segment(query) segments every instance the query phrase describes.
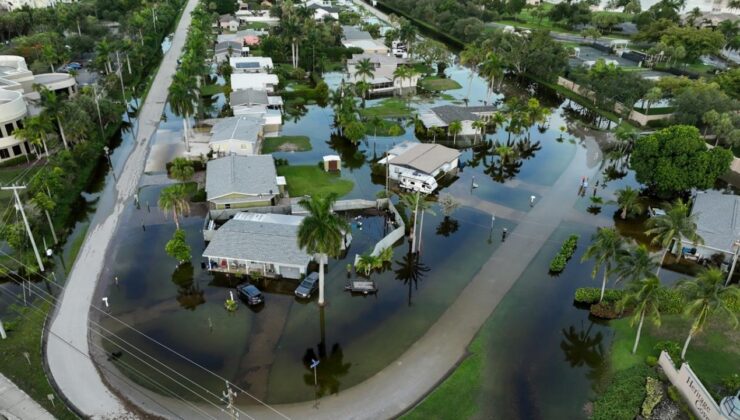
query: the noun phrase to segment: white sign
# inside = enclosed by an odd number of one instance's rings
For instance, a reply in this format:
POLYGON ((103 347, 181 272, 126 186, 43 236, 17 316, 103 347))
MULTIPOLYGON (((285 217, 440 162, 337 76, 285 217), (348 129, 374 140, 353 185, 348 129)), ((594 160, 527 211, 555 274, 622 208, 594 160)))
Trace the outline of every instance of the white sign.
POLYGON ((665 352, 661 352, 659 359, 659 363, 668 378, 671 382, 680 392, 696 416, 701 419, 706 420, 723 420, 727 418, 721 414, 718 405, 691 369, 687 363, 683 363, 678 371, 669 355, 665 352))

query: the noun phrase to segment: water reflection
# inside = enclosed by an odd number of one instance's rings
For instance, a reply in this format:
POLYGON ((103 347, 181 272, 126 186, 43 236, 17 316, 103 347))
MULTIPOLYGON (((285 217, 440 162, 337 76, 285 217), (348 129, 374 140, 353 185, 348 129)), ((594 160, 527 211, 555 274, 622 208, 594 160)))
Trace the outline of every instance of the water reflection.
POLYGON ((342 160, 342 167, 351 170, 358 169, 364 166, 368 158, 365 151, 360 149, 357 144, 354 144, 345 137, 332 133, 329 139, 326 143, 331 149, 335 150, 342 160))
POLYGON ((586 376, 593 382, 600 377, 605 368, 604 358, 605 360, 604 337, 600 331, 592 335, 592 330, 594 322, 589 321, 589 327, 584 329, 582 324, 580 331, 572 324, 567 330, 562 328, 563 339, 560 344, 560 346, 570 367, 586 367, 589 369, 586 376))
POLYGON ((178 287, 176 299, 182 308, 189 310, 194 310, 200 305, 205 303, 204 291, 200 289, 198 285, 194 283, 194 270, 192 264, 186 263, 178 266, 174 271, 172 275, 172 282, 178 287))
POLYGON ((459 222, 455 219, 449 216, 444 216, 443 220, 440 223, 437 227, 436 230, 437 235, 448 237, 456 232, 459 228, 459 222))
POLYGON ((335 343, 332 347, 330 352, 326 352, 325 321, 325 308, 319 308, 321 339, 317 346, 317 349, 309 348, 305 351, 302 361, 304 366, 308 372, 303 375, 304 384, 311 386, 315 386, 316 397, 319 398, 329 394, 338 394, 341 383, 339 379, 347 374, 352 364, 344 362, 342 349, 339 343, 335 343), (315 371, 311 366, 314 361, 320 361, 315 371))
POLYGON ((421 254, 408 252, 401 260, 397 260, 396 263, 398 266, 394 271, 397 280, 408 286, 408 306, 412 306, 412 290, 418 290, 418 283, 422 280, 426 273, 430 271, 430 268, 420 261, 421 254))

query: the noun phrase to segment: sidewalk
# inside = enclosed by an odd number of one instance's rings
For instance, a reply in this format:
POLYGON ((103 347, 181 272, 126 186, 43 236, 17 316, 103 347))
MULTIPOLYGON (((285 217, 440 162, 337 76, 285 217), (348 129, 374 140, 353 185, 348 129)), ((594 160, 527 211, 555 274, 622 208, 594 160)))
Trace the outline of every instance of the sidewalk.
MULTIPOLYGON (((0 418, 6 418, 10 420, 20 419, 23 420, 52 420, 55 418, 4 375, 0 374, 0 418)), ((57 403, 62 404, 62 402, 57 403)))

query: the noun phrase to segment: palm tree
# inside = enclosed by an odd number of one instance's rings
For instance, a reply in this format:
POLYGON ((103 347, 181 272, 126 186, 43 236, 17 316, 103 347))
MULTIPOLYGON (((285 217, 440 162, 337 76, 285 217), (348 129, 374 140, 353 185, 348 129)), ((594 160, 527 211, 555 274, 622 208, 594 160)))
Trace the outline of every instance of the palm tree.
POLYGON ((645 114, 648 115, 649 113, 650 106, 654 103, 660 100, 663 96, 663 92, 661 88, 656 86, 648 90, 648 91, 645 95, 644 99, 645 103, 645 114))
POLYGON ((462 131, 462 123, 459 121, 455 120, 450 123, 448 127, 448 134, 454 135, 453 136, 453 146, 456 142, 456 138, 458 134, 462 131))
POLYGON ((176 72, 169 88, 169 101, 172 111, 177 115, 183 118, 184 137, 186 144, 186 151, 190 151, 188 135, 189 117, 195 112, 195 103, 199 100, 199 95, 195 79, 191 76, 186 75, 184 72, 176 72))
POLYGON ((476 137, 480 136, 481 140, 482 139, 484 134, 483 133, 486 127, 486 125, 485 121, 481 120, 477 120, 472 123, 472 127, 476 130, 476 137))
POLYGON ((357 62, 355 66, 355 79, 359 78, 361 80, 366 82, 368 78, 369 80, 374 78, 375 69, 374 65, 368 57, 357 62))
POLYGON ((625 253, 621 254, 617 257, 617 266, 615 271, 618 276, 616 281, 626 280, 629 282, 639 281, 651 275, 653 275, 658 265, 655 259, 651 256, 648 247, 642 244, 631 246, 625 253))
POLYGON ((644 201, 637 190, 628 186, 616 191, 617 200, 608 202, 611 204, 618 204, 621 211, 620 216, 622 220, 626 219, 628 215, 637 215, 642 213, 645 209, 644 201))
POLYGON ((736 285, 724 286, 724 274, 720 269, 712 268, 700 272, 694 280, 684 280, 678 283, 678 287, 684 294, 688 301, 685 314, 694 319, 688 336, 682 349, 681 358, 685 359, 686 352, 692 337, 701 331, 710 317, 719 313, 725 313, 732 326, 737 328, 738 322, 737 314, 728 307, 727 301, 731 299, 740 300, 740 288, 736 285))
POLYGON ((51 120, 56 121, 64 147, 68 150, 68 145, 62 121, 64 107, 64 103, 58 98, 55 92, 51 91, 42 85, 34 85, 34 89, 40 94, 40 104, 44 109, 43 113, 51 120))
POLYGON ((408 208, 413 209, 413 220, 410 232, 412 235, 412 247, 411 252, 413 253, 417 252, 417 228, 416 230, 419 212, 421 212, 421 218, 419 226, 419 232, 418 236, 420 242, 423 229, 423 217, 425 212, 433 214, 435 213, 430 209, 431 205, 419 191, 415 193, 401 194, 401 202, 408 208))
POLYGON ((501 59, 493 51, 486 54, 484 61, 480 65, 480 72, 483 77, 485 77, 488 82, 488 94, 492 93, 497 80, 499 89, 503 80, 504 72, 504 65, 501 59))
POLYGON ((162 211, 166 213, 172 211, 174 221, 176 225, 176 229, 180 230, 179 219, 179 215, 186 214, 188 213, 190 209, 187 190, 184 184, 176 184, 164 188, 160 193, 158 205, 162 211))
POLYGON ((58 242, 58 238, 56 234, 54 226, 49 212, 53 210, 56 204, 45 192, 42 191, 37 193, 31 200, 34 205, 43 210, 47 219, 52 236, 55 244, 59 243, 58 242))
POLYGON ((181 157, 176 157, 172 162, 170 169, 170 173, 172 177, 182 182, 186 182, 192 178, 194 174, 194 170, 193 163, 189 160, 185 158, 181 157))
POLYGON ((656 326, 660 326, 661 321, 660 316, 658 291, 660 290, 660 280, 656 277, 651 275, 641 280, 630 283, 623 298, 619 301, 617 306, 620 311, 626 308, 634 308, 634 312, 630 323, 632 327, 636 322, 638 325, 636 336, 631 354, 635 354, 638 346, 644 321, 646 317, 650 318, 656 326))
POLYGON ((406 66, 398 66, 393 73, 393 77, 394 81, 397 80, 401 80, 401 84, 399 90, 402 95, 403 93, 403 80, 409 80, 410 82, 417 73, 413 68, 406 66))
MULTIPOLYGON (((35 116, 27 117, 24 122, 24 126, 14 132, 15 136, 29 142, 37 148, 42 147, 46 156, 49 156, 49 153, 47 143, 47 132, 52 131, 52 126, 47 116, 43 114, 40 114, 35 116)), ((37 152, 37 160, 40 154, 37 152)))
POLYGON ((468 66, 472 69, 469 75, 468 88, 466 97, 469 101, 470 92, 472 85, 472 81, 473 77, 478 70, 478 67, 485 56, 483 50, 476 44, 471 43, 466 46, 464 50, 460 54, 460 61, 461 65, 468 66))
POLYGON ((645 231, 646 235, 653 236, 651 243, 660 245, 665 249, 658 263, 656 274, 659 277, 661 267, 667 253, 670 251, 674 241, 679 242, 679 244, 683 237, 691 241, 695 244, 699 244, 703 243, 703 239, 696 233, 697 227, 695 220, 697 216, 690 214, 689 205, 679 198, 672 204, 666 204, 665 215, 654 216, 649 219, 646 224, 649 229, 645 231))
POLYGON ((592 278, 594 278, 603 265, 604 268, 601 291, 599 302, 603 300, 604 293, 608 278, 612 271, 613 263, 617 260, 618 256, 624 253, 624 240, 614 228, 598 228, 597 232, 592 238, 592 242, 586 250, 581 260, 583 262, 590 259, 595 259, 595 265, 592 274, 592 278))
POLYGON ((301 249, 305 248, 309 254, 319 254, 319 297, 318 304, 324 306, 324 265, 328 256, 334 257, 339 255, 342 249, 345 236, 345 232, 349 230, 347 223, 332 211, 332 207, 338 197, 333 193, 325 196, 319 195, 301 199, 299 204, 308 211, 308 215, 301 222, 298 232, 298 244, 301 249))

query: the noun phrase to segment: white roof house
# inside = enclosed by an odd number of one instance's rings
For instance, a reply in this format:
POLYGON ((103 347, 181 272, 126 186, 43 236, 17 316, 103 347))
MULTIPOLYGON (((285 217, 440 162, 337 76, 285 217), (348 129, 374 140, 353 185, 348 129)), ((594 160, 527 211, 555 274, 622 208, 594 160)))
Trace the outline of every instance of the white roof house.
POLYGON ((234 74, 239 73, 269 73, 274 67, 272 59, 268 57, 249 56, 251 57, 232 57, 228 60, 231 66, 234 74))
POLYGON ((283 104, 281 96, 268 96, 264 90, 248 89, 234 91, 230 96, 230 105, 235 116, 246 115, 263 119, 265 131, 273 131, 279 128, 282 124, 282 113, 279 111, 283 104))
POLYGON ((262 117, 247 115, 240 115, 221 119, 211 128, 211 137, 209 142, 209 146, 214 153, 218 155, 236 154, 239 155, 254 155, 258 153, 264 133, 263 129, 264 121, 262 117))
POLYGON ((358 48, 362 49, 364 53, 371 54, 379 54, 386 55, 391 51, 385 44, 378 40, 372 39, 358 39, 356 40, 341 40, 344 47, 351 48, 358 48))
POLYGON ((436 178, 458 168, 460 151, 437 144, 431 144, 406 141, 389 150, 386 158, 381 159, 378 163, 389 164, 388 172, 389 178, 399 182, 402 188, 410 189, 428 193, 433 192, 437 187, 436 178))
POLYGON ((203 253, 203 257, 208 259, 208 270, 215 271, 245 273, 256 272, 269 277, 281 277, 297 279, 306 274, 307 266, 314 257, 298 246, 297 235, 303 216, 276 214, 246 213, 237 213, 235 217, 216 230, 210 242, 203 253))
POLYGON ((733 255, 735 250, 734 246, 735 242, 740 240, 740 196, 726 194, 716 191, 698 192, 693 202, 692 215, 696 217, 697 233, 703 240, 703 244, 697 245, 686 239, 682 239, 682 247, 690 249, 696 249, 695 255, 707 258, 714 254, 721 253, 728 255, 733 255))
POLYGON ((404 58, 399 58, 393 55, 375 54, 364 54, 354 54, 347 62, 347 68, 349 76, 349 81, 353 83, 363 80, 371 85, 371 93, 376 93, 390 91, 399 91, 403 89, 412 88, 416 87, 420 76, 416 75, 407 79, 394 79, 394 73, 399 66, 407 65, 410 62, 404 58), (356 70, 358 63, 367 59, 373 66, 373 79, 366 79, 356 75, 356 70))
POLYGON ((263 90, 269 93, 275 92, 274 91, 279 82, 278 76, 274 74, 258 73, 236 73, 231 75, 231 84, 232 92, 239 90, 250 89, 263 90))
POLYGON ((446 129, 452 121, 458 121, 462 124, 462 129, 459 135, 467 136, 476 134, 476 130, 472 125, 474 121, 487 118, 495 112, 496 108, 492 106, 474 106, 466 107, 450 105, 436 107, 420 112, 419 117, 425 128, 442 128, 446 129))
POLYGON ((331 18, 335 20, 339 20, 339 9, 334 7, 314 3, 307 6, 307 8, 313 11, 315 20, 320 21, 326 18, 331 18))

